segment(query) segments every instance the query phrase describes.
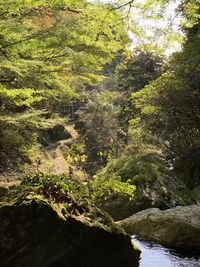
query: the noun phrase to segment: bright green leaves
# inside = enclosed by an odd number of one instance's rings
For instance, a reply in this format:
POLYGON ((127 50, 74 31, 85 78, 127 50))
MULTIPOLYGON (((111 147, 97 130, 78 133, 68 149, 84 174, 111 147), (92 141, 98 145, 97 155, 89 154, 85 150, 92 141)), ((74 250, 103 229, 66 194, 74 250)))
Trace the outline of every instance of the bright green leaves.
POLYGON ((1 146, 0 156, 5 157, 8 153, 8 158, 12 157, 12 153, 19 154, 31 146, 36 141, 39 129, 46 126, 47 121, 46 117, 51 117, 52 113, 59 112, 61 105, 68 105, 70 100, 78 99, 78 91, 86 84, 92 84, 102 79, 102 75, 101 71, 104 64, 110 61, 118 50, 123 48, 127 40, 125 28, 123 25, 112 25, 112 21, 117 21, 120 16, 113 10, 110 14, 111 16, 108 21, 102 21, 108 11, 108 6, 80 0, 44 0, 32 1, 34 0, 4 1, 0 0, 0 85, 0 124, 1 128, 0 133, 1 143, 6 138, 6 145, 1 146), (15 134, 19 137, 15 141, 15 151, 13 152, 13 142, 9 142, 9 138, 15 134), (7 146, 11 149, 6 150, 7 146))
POLYGON ((197 0, 191 0, 189 1, 182 1, 182 2, 179 8, 182 9, 183 15, 184 13, 184 18, 182 22, 182 26, 192 28, 196 23, 197 25, 200 18, 200 14, 199 1, 197 0))
POLYGON ((101 204, 110 199, 112 199, 116 197, 124 197, 129 199, 133 199, 136 188, 133 184, 132 186, 129 182, 122 182, 119 177, 112 176, 108 177, 105 176, 104 178, 98 177, 96 179, 92 184, 92 196, 96 203, 100 203, 101 204))
POLYGON ((39 102, 44 99, 44 97, 38 94, 35 90, 31 89, 24 89, 26 88, 20 89, 12 89, 0 88, 0 97, 5 109, 5 105, 8 104, 7 101, 12 107, 13 109, 14 105, 16 106, 24 106, 29 107, 34 105, 34 104, 39 102))
POLYGON ((111 12, 109 21, 101 23, 105 14, 109 11, 105 5, 91 3, 86 5, 86 2, 80 1, 26 1, 10 2, 6 4, 0 3, 4 11, 0 21, 1 33, 0 43, 1 49, 1 63, 0 70, 2 74, 2 80, 6 80, 5 87, 14 88, 30 88, 42 90, 48 89, 55 90, 62 92, 66 89, 70 97, 75 95, 72 88, 75 80, 79 81, 88 82, 93 81, 98 79, 98 73, 104 64, 113 58, 115 52, 122 48, 127 39, 123 25, 114 27, 110 24, 114 19, 116 22, 119 16, 115 11, 111 12), (13 79, 11 83, 9 77, 12 72, 13 79), (7 73, 3 70, 7 67, 7 73))
POLYGON ((200 142, 199 136, 200 114, 199 74, 199 64, 200 60, 199 55, 199 43, 198 30, 195 35, 184 46, 183 52, 175 54, 170 67, 172 70, 167 72, 138 92, 132 94, 133 103, 137 110, 134 121, 138 121, 137 125, 132 124, 132 130, 137 129, 141 127, 143 135, 145 131, 147 137, 149 132, 156 136, 157 140, 166 144, 174 149, 178 153, 186 153, 185 151, 199 146, 200 142))
POLYGON ((130 199, 134 199, 134 194, 136 190, 137 185, 141 182, 151 181, 153 179, 162 179, 162 175, 165 170, 166 172, 163 162, 157 157, 146 150, 145 149, 145 154, 141 153, 129 155, 123 155, 117 159, 113 159, 109 161, 107 166, 99 171, 96 179, 92 184, 94 192, 94 197, 96 202, 104 203, 116 197, 118 198, 125 197, 130 199))
MULTIPOLYGON (((17 11, 22 11, 22 16, 20 12, 16 16, 3 17, 1 21, 2 34, 1 49, 3 54, 7 54, 17 61, 20 59, 31 60, 37 64, 40 62, 40 67, 44 64, 59 65, 61 69, 68 69, 70 76, 76 76, 79 72, 82 76, 87 72, 92 72, 100 70, 103 64, 109 61, 117 50, 122 48, 125 42, 123 38, 127 40, 125 31, 123 26, 113 28, 110 24, 111 20, 107 22, 101 27, 100 25, 107 10, 103 5, 91 4, 86 5, 82 2, 66 1, 51 1, 53 2, 40 1, 33 3, 29 1, 24 1, 27 3, 21 2, 17 4, 22 8, 15 7, 17 11), (26 13, 23 7, 23 3, 25 9, 30 5, 26 13)), ((6 11, 10 8, 12 11, 13 2, 12 5, 5 7, 6 11)), ((115 20, 119 19, 116 14, 115 20)), ((113 14, 112 19, 115 19, 113 14)))

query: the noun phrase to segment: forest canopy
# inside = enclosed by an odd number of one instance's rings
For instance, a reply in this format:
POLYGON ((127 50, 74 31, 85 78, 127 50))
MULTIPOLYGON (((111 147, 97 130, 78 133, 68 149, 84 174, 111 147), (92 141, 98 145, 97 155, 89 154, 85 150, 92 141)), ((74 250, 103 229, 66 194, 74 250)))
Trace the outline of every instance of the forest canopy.
POLYGON ((0 68, 0 78, 1 116, 0 120, 1 128, 1 153, 3 157, 8 153, 10 157, 15 158, 16 153, 20 154, 26 151, 37 138, 37 131, 46 124, 56 123, 47 115, 53 112, 58 112, 60 105, 68 103, 70 100, 79 98, 78 91, 83 84, 91 84, 101 79, 101 70, 103 65, 111 60, 111 59, 118 50, 123 48, 127 41, 125 28, 122 24, 116 25, 112 25, 115 20, 120 19, 120 15, 114 10, 109 14, 109 18, 102 25, 98 22, 108 13, 108 7, 100 4, 94 3, 87 4, 87 1, 30 1, 0 1, 0 25, 1 29, 0 42, 0 55, 1 59, 0 68))
POLYGON ((67 162, 73 154, 76 167, 82 171, 82 175, 89 179, 97 174, 93 186, 94 192, 105 199, 97 189, 107 181, 106 191, 112 190, 112 184, 115 192, 133 193, 139 180, 150 180, 149 175, 158 180, 163 173, 173 171, 172 176, 179 176, 191 189, 199 184, 199 128, 200 122, 199 97, 199 57, 200 53, 199 28, 199 4, 197 0, 186 0, 177 2, 160 0, 100 1, 46 0, 34 1, 30 0, 6 1, 0 0, 0 139, 1 172, 12 170, 13 165, 17 168, 24 162, 31 164, 30 153, 34 154, 32 148, 37 144, 45 150, 48 143, 46 134, 52 127, 64 125, 72 119, 78 133, 80 143, 64 148, 63 156, 67 162), (72 104, 83 108, 71 116, 62 113, 62 108, 72 104), (113 175, 109 174, 114 167, 113 175), (126 186, 131 190, 125 191, 126 186))

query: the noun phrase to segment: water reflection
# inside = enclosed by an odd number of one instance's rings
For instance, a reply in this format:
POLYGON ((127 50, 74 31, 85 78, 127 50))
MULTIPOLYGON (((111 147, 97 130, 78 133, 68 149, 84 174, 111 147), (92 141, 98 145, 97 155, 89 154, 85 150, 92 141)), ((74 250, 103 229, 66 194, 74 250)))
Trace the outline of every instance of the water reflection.
POLYGON ((200 267, 200 256, 196 256, 192 253, 187 253, 187 256, 185 253, 176 251, 172 249, 166 248, 161 245, 160 245, 139 240, 134 236, 133 235, 132 239, 135 244, 139 247, 142 252, 141 256, 140 267, 200 267))

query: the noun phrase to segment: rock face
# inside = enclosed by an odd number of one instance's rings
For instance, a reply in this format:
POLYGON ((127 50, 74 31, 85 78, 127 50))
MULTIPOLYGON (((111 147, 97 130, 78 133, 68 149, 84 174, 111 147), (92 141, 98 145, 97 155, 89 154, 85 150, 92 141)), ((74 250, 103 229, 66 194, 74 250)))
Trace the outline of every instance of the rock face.
POLYGON ((118 267, 131 267, 138 266, 140 251, 132 247, 130 237, 117 230, 117 228, 107 225, 97 220, 93 220, 82 215, 73 216, 69 215, 62 204, 57 204, 51 205, 46 201, 36 197, 30 198, 26 198, 11 204, 3 205, 0 208, 0 266, 3 267, 68 267, 109 267, 113 266, 118 267))
POLYGON ((134 213, 135 211, 134 206, 135 208, 135 202, 134 200, 130 200, 128 197, 124 196, 121 196, 117 195, 119 196, 114 196, 108 200, 107 200, 103 203, 101 203, 100 208, 107 212, 114 220, 118 221, 128 217, 134 213))
POLYGON ((57 142, 61 140, 66 140, 72 138, 71 134, 66 129, 63 125, 57 125, 51 128, 45 129, 42 130, 41 135, 38 139, 38 140, 42 145, 46 146, 53 142, 57 142))
POLYGON ((51 141, 55 141, 54 142, 62 140, 71 138, 72 137, 70 133, 67 131, 63 125, 58 125, 52 128, 48 129, 48 133, 51 141))
POLYGON ((200 205, 190 205, 192 206, 178 207, 162 211, 156 208, 149 209, 139 212, 128 218, 118 223, 125 229, 125 231, 130 234, 136 234, 141 236, 149 240, 155 241, 164 244, 174 247, 183 248, 189 248, 194 249, 200 251, 200 205))

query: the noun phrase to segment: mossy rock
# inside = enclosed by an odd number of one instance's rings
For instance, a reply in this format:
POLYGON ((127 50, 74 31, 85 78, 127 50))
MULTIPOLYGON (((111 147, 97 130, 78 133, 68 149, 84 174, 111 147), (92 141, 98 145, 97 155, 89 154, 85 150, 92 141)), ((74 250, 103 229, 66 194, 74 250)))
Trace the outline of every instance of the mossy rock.
POLYGON ((0 249, 1 267, 60 267, 103 267, 109 267, 113 266, 118 267, 131 267, 138 266, 140 251, 134 248, 129 237, 122 232, 107 218, 95 218, 86 214, 81 214, 73 215, 68 213, 64 203, 60 204, 51 204, 46 200, 39 196, 29 196, 18 199, 12 203, 0 206, 0 249), (102 223, 109 221, 109 223, 102 223))

